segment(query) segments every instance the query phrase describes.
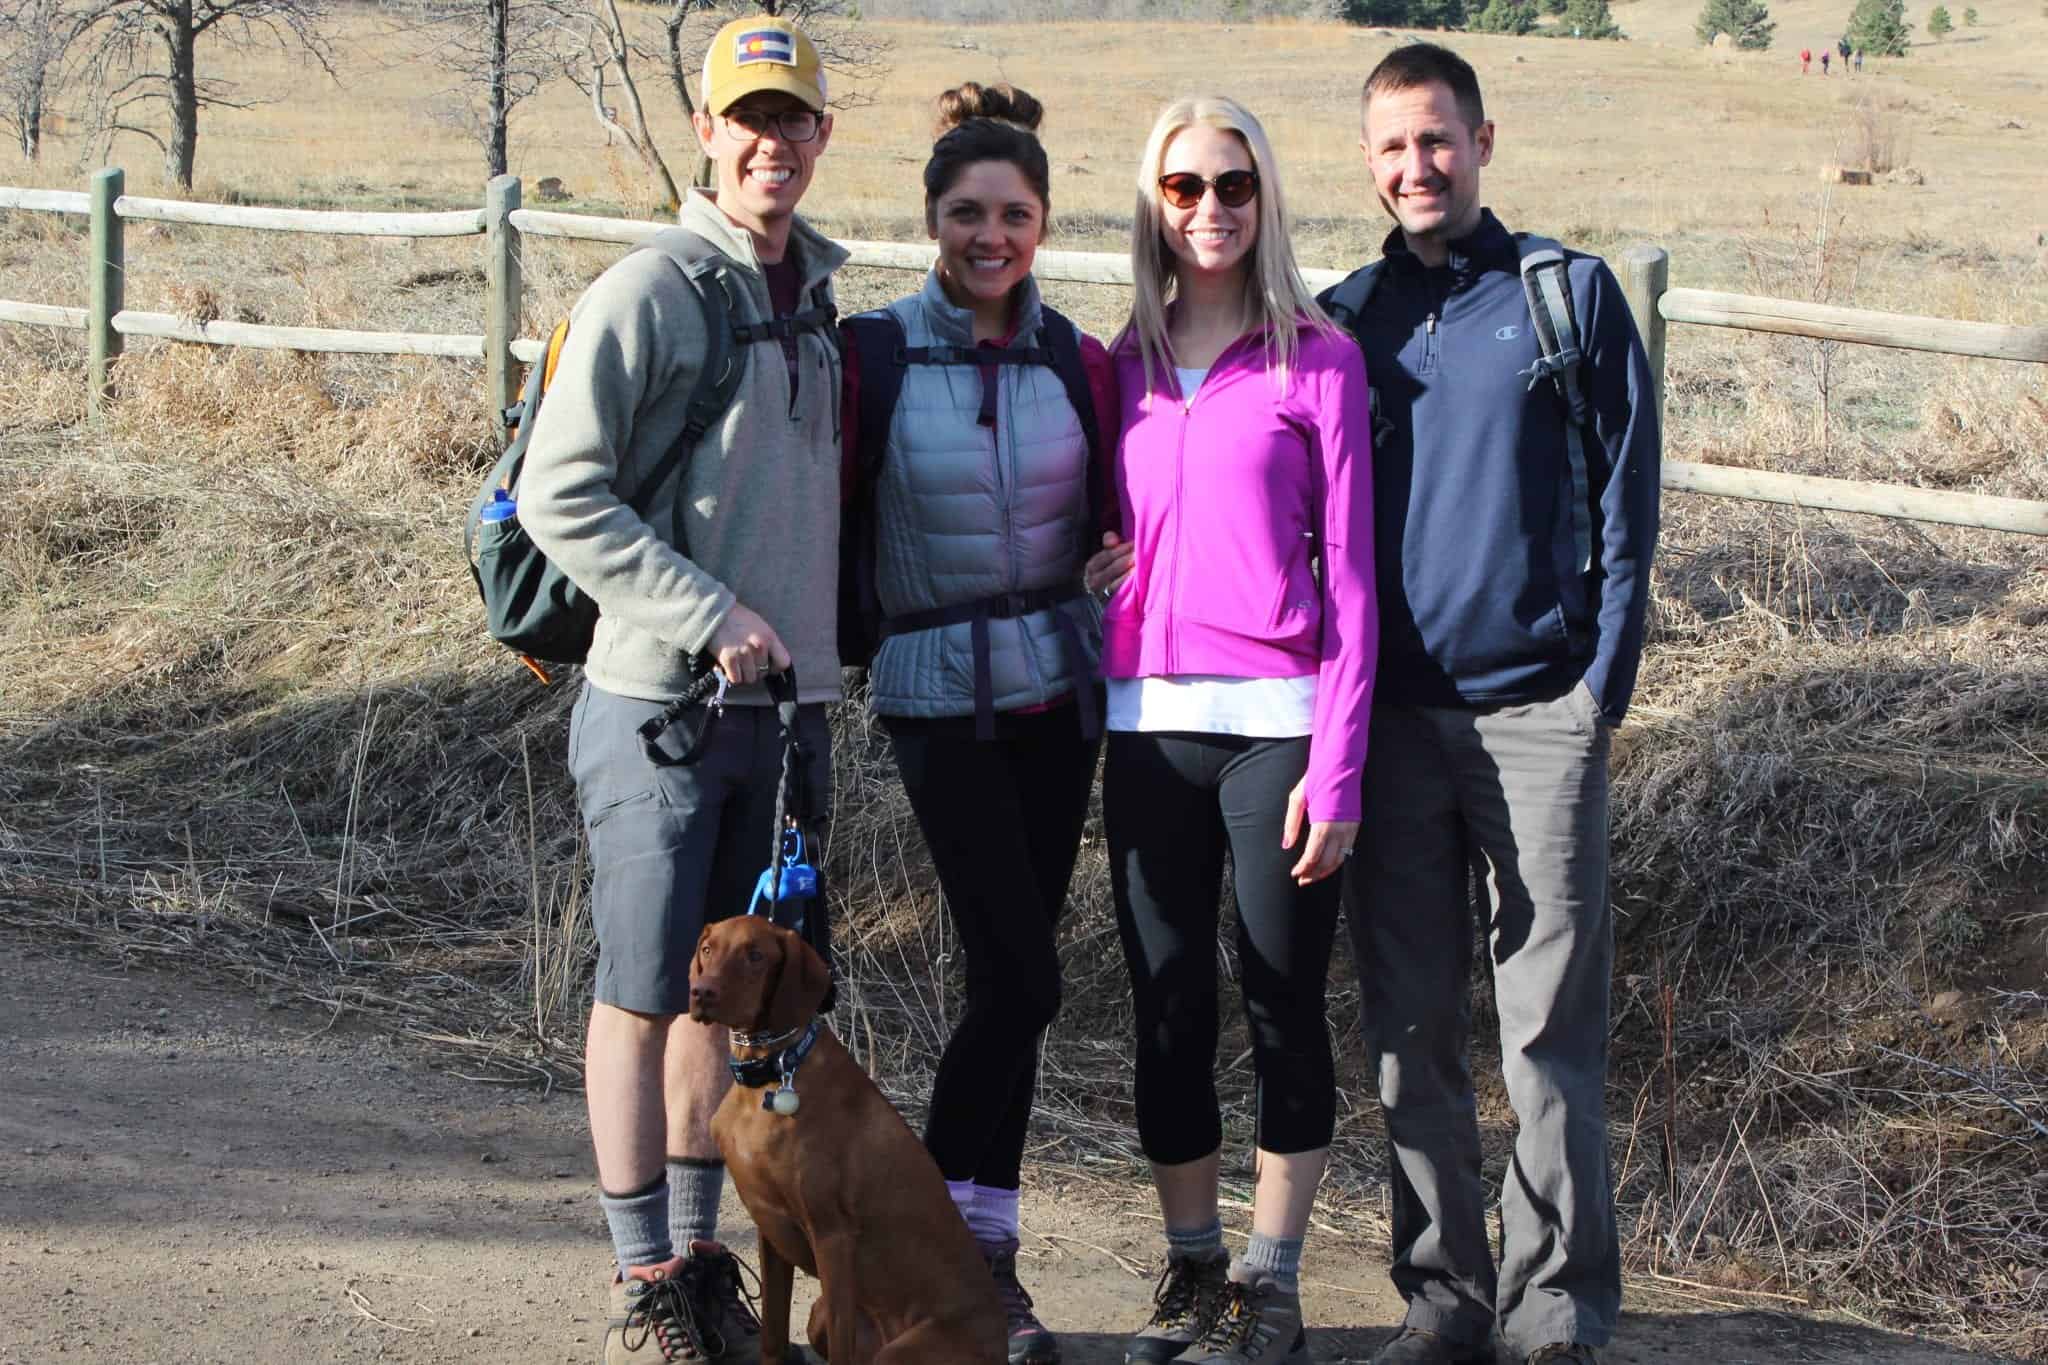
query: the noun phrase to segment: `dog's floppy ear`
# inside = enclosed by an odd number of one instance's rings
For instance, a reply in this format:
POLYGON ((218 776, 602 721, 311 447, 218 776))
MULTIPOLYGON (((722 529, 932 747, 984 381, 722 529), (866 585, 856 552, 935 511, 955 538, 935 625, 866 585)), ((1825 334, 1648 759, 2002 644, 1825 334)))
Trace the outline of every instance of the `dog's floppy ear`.
POLYGON ((829 970, 819 954, 798 933, 778 928, 775 935, 783 944, 784 958, 768 1013, 767 1030, 778 1031, 799 1027, 815 1014, 830 985, 829 970))

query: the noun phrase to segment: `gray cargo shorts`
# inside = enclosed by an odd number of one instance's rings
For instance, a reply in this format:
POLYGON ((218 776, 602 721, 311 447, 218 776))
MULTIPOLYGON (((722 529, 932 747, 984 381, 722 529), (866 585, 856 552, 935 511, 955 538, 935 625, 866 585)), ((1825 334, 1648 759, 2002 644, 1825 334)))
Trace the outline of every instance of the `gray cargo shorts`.
MULTIPOLYGON (((599 950, 595 1000, 635 1013, 673 1015, 687 1012, 690 966, 703 926, 746 911, 755 884, 771 858, 776 791, 783 763, 780 730, 773 706, 729 706, 715 725, 700 760, 688 766, 659 767, 648 760, 636 736, 639 725, 665 708, 663 703, 611 694, 586 682, 570 718, 569 763, 589 841, 593 873, 591 909, 599 950)), ((831 793, 830 736, 823 704, 800 707, 798 732, 805 756, 810 840, 823 828, 831 793)), ((678 732, 663 743, 671 754, 684 746, 678 732)))

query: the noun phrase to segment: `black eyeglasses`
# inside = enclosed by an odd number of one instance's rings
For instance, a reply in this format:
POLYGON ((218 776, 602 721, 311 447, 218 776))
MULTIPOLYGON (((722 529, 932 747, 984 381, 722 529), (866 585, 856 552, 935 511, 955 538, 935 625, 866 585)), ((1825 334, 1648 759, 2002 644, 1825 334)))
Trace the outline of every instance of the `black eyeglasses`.
POLYGON ((778 140, 793 143, 809 142, 816 137, 821 124, 821 116, 808 108, 770 112, 754 109, 737 109, 721 115, 725 122, 739 129, 749 137, 759 139, 773 129, 778 140))
POLYGON ((1177 209, 1189 209, 1198 206, 1206 190, 1213 187, 1219 201, 1227 207, 1238 208, 1248 203, 1258 194, 1259 180, 1256 171, 1232 169, 1210 180, 1191 172, 1176 172, 1160 176, 1156 184, 1166 202, 1177 209))

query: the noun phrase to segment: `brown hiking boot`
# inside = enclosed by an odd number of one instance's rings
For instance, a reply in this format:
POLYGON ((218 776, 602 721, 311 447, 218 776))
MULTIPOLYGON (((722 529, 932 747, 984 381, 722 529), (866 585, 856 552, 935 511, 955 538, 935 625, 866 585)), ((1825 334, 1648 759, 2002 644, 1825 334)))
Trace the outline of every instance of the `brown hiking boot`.
POLYGON ((1527 1357, 1528 1365, 1598 1365, 1598 1355, 1593 1347, 1575 1343, 1551 1343, 1539 1347, 1527 1357))
POLYGON ((1009 1365, 1056 1365, 1062 1359, 1058 1339, 1036 1318, 1032 1298, 1019 1282, 1016 1272, 1016 1256, 1020 1244, 1015 1238, 996 1242, 979 1242, 978 1246, 994 1280, 1005 1312, 1007 1332, 1007 1357, 1009 1365))
POLYGON ((699 1336, 685 1276, 685 1258, 677 1257, 658 1265, 628 1267, 624 1279, 615 1279, 611 1285, 610 1312, 603 1354, 604 1365, 670 1365, 678 1362, 701 1365, 710 1360, 699 1336))
POLYGON ((1212 1258, 1200 1259, 1170 1256, 1155 1291, 1153 1315, 1127 1345, 1124 1358, 1127 1365, 1153 1365, 1177 1359, 1203 1336, 1216 1321, 1227 1291, 1228 1254, 1219 1251, 1212 1258))
POLYGON ((1300 1365, 1311 1360, 1306 1340, 1299 1294, 1281 1289, 1271 1274, 1262 1269, 1232 1266, 1221 1310, 1209 1330, 1184 1358, 1193 1365, 1275 1365, 1281 1362, 1300 1365))
MULTIPOLYGON (((707 1365, 761 1365, 761 1327, 757 1311, 758 1281, 751 1270, 720 1242, 692 1240, 679 1277, 686 1287, 697 1331, 696 1339, 707 1365), (742 1274, 755 1283, 750 1291, 742 1274)), ((784 1356, 785 1365, 803 1365, 806 1358, 800 1348, 791 1343, 784 1356)))

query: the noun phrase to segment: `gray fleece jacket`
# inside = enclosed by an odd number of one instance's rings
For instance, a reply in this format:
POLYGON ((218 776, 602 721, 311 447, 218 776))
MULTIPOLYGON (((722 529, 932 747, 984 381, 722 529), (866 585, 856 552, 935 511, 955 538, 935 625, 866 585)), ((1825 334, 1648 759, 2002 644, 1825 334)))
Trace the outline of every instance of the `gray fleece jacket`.
MULTIPOLYGON (((836 636, 840 454, 840 364, 837 350, 823 334, 801 333, 794 386, 778 343, 741 347, 746 369, 735 403, 698 443, 681 474, 639 514, 627 502, 679 436, 706 340, 703 310, 679 269, 662 254, 638 250, 606 270, 576 303, 553 381, 539 412, 519 491, 519 516, 535 544, 602 609, 584 673, 594 685, 622 696, 670 700, 688 686, 690 657, 704 649, 736 601, 761 614, 792 652, 803 702, 836 700, 840 694, 836 636)), ((692 192, 679 213, 679 225, 709 240, 738 266, 756 319, 771 316, 771 303, 750 235, 727 220, 709 196, 692 192)), ((798 219, 789 240, 805 279, 805 301, 847 257, 845 251, 798 219)), ((764 692, 737 688, 733 701, 764 704, 764 692)))

